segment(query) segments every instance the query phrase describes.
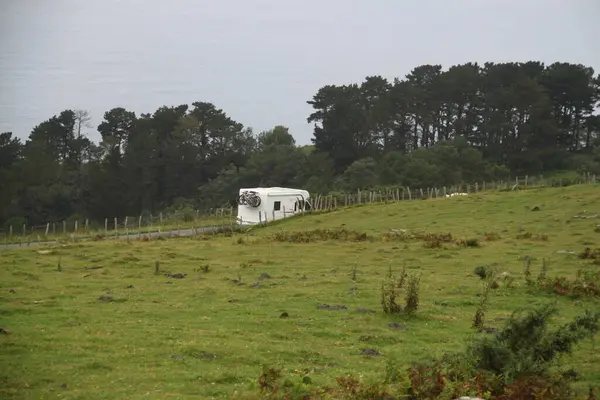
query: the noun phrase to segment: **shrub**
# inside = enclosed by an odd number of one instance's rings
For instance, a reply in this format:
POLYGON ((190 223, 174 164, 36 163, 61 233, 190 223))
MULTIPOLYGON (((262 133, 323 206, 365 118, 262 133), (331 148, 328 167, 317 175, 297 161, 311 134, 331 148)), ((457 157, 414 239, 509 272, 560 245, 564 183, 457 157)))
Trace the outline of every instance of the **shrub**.
POLYGON ((497 283, 495 277, 495 270, 486 271, 484 287, 483 293, 480 297, 480 301, 474 315, 473 322, 473 327, 478 330, 484 329, 485 315, 487 308, 487 304, 490 290, 497 287, 497 283))
POLYGON ((574 282, 572 286, 572 293, 577 296, 577 295, 594 296, 600 296, 600 270, 594 269, 579 269, 577 273, 577 277, 574 282))
POLYGON ((383 234, 382 236, 385 240, 390 241, 407 242, 416 239, 417 237, 416 235, 406 230, 402 229, 400 230, 390 230, 390 231, 383 234))
POLYGON ((351 376, 337 377, 336 379, 339 389, 330 393, 333 397, 331 398, 344 399, 385 399, 390 398, 389 393, 376 385, 362 385, 360 381, 355 377, 351 376))
POLYGON ((477 396, 496 400, 527 399, 572 400, 576 395, 570 386, 574 373, 553 373, 553 368, 561 355, 570 353, 575 345, 585 339, 593 337, 599 330, 600 311, 593 314, 586 312, 572 321, 553 330, 548 329, 548 323, 557 310, 555 303, 527 311, 514 313, 501 331, 493 336, 487 335, 474 339, 464 354, 448 353, 432 362, 414 365, 408 371, 410 385, 407 391, 411 398, 436 399, 441 397, 453 399, 463 396, 477 396), (542 392, 545 397, 539 397, 542 392))
POLYGON ((410 314, 414 314, 417 310, 419 306, 419 289, 420 277, 413 274, 408 277, 407 289, 405 296, 405 306, 404 311, 410 314))
POLYGON ((261 393, 270 393, 276 395, 279 388, 278 381, 282 376, 281 369, 277 369, 263 365, 263 372, 259 378, 259 385, 261 393))
POLYGON ((406 267, 404 264, 400 273, 400 277, 398 278, 396 287, 399 289, 403 288, 405 283, 408 276, 407 272, 406 271, 406 267))
POLYGON ((517 234, 516 239, 521 239, 537 241, 547 241, 549 240, 548 235, 544 234, 534 234, 530 232, 526 231, 517 234))
POLYGON ((480 279, 485 279, 488 274, 488 267, 486 266, 477 266, 474 270, 474 274, 480 277, 480 279))
POLYGON ((480 247, 479 240, 475 238, 470 238, 472 239, 460 239, 456 241, 456 245, 460 247, 480 247))
POLYGON ((587 259, 592 260, 594 264, 600 264, 600 248, 591 249, 590 247, 586 247, 583 252, 582 252, 577 256, 582 259, 587 259))
POLYGON ((423 244, 423 247, 430 249, 439 248, 441 248, 443 243, 441 241, 433 240, 425 240, 423 244))
POLYGON ((484 235, 484 239, 487 241, 495 241, 501 239, 500 235, 498 233, 494 232, 486 232, 484 235))
POLYGON ((453 237, 451 233, 419 233, 416 237, 424 241, 424 248, 441 248, 444 243, 449 243, 453 242, 453 237))
POLYGON ((381 292, 381 303, 383 312, 389 314, 401 313, 403 310, 401 306, 397 304, 396 300, 399 296, 397 285, 397 282, 392 279, 382 283, 381 292))
POLYGON ((347 229, 345 228, 340 228, 338 229, 318 229, 307 231, 282 231, 274 233, 269 237, 273 241, 279 242, 302 243, 306 243, 331 240, 359 242, 370 240, 370 237, 365 233, 347 229))
POLYGON ((390 269, 390 276, 386 281, 382 283, 381 290, 381 302, 383 313, 392 314, 404 312, 411 314, 417 311, 419 304, 419 287, 420 279, 416 274, 408 275, 404 266, 399 278, 394 278, 391 274, 391 266, 390 269), (405 307, 403 308, 397 303, 397 299, 401 296, 401 290, 406 286, 406 290, 404 294, 405 303, 405 307))
POLYGON ((527 312, 514 312, 503 330, 492 338, 486 337, 475 342, 470 346, 469 351, 472 357, 477 360, 476 367, 503 377, 507 384, 520 378, 537 375, 541 377, 546 376, 553 362, 562 354, 567 354, 571 352, 574 345, 582 340, 593 336, 598 332, 600 312, 592 314, 586 311, 584 315, 567 324, 563 325, 552 331, 548 331, 548 322, 557 312, 556 304, 552 303, 527 312))

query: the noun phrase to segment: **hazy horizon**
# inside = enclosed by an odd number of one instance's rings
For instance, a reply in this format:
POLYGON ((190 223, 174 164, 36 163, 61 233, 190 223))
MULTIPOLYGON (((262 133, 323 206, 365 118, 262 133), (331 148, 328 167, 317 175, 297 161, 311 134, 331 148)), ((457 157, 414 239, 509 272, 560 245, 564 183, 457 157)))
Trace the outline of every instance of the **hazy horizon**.
POLYGON ((115 107, 123 107, 139 114, 152 112, 162 105, 190 104, 195 101, 211 102, 234 119, 258 132, 280 125, 288 126, 299 144, 309 144, 313 127, 305 122, 312 108, 306 103, 323 85, 361 82, 366 76, 403 77, 415 67, 424 64, 440 64, 445 68, 467 62, 539 61, 549 64, 555 61, 581 63, 600 71, 600 48, 597 43, 600 31, 600 2, 585 0, 577 2, 532 0, 525 2, 491 0, 484 2, 461 0, 449 2, 431 0, 419 2, 331 0, 319 3, 314 0, 278 2, 271 0, 223 0, 219 2, 184 0, 161 2, 154 0, 106 0, 101 2, 22 0, 7 0, 0 3, 0 132, 11 131, 24 140, 33 127, 67 108, 90 110, 93 119, 89 137, 97 142, 101 138, 94 128, 101 122, 104 112, 115 107))

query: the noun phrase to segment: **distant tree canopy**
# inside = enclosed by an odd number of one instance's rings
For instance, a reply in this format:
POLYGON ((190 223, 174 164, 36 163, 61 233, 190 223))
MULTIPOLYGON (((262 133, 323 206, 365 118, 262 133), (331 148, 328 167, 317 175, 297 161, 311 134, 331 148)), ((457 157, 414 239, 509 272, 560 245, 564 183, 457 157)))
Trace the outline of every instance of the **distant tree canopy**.
POLYGON ((595 114, 600 101, 600 78, 587 66, 558 62, 548 66, 538 62, 473 64, 454 65, 445 72, 439 64, 415 67, 405 78, 391 82, 379 76, 369 76, 360 84, 323 86, 308 103, 314 108, 307 121, 314 124, 313 146, 299 146, 286 126, 278 126, 257 135, 211 103, 205 102, 161 107, 152 114, 136 114, 123 108, 115 108, 106 112, 97 127, 102 138, 99 144, 91 142, 83 133, 91 120, 85 110, 66 110, 33 128, 25 144, 8 132, 0 134, 0 222, 6 224, 15 219, 36 223, 65 220, 76 215, 98 220, 158 211, 183 202, 199 207, 220 206, 231 202, 239 188, 259 185, 303 187, 312 192, 365 189, 387 185, 427 187, 505 178, 512 174, 535 174, 567 169, 600 174, 600 116, 595 114))

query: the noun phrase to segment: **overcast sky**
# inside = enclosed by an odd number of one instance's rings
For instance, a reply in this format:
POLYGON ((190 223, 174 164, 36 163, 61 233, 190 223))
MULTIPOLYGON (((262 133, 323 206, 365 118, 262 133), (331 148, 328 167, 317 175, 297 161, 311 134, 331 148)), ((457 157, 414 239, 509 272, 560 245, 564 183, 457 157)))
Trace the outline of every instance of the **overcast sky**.
MULTIPOLYGON (((306 103, 322 85, 359 82, 369 75, 382 75, 389 78, 402 77, 416 66, 428 63, 449 66, 470 61, 562 61, 587 64, 600 73, 600 0, 362 0, 31 0, 0 0, 0 132, 11 131, 25 139, 34 126, 67 108, 87 109, 92 112, 94 126, 98 125, 105 111, 120 106, 139 113, 152 112, 159 106, 208 101, 227 112, 231 117, 258 132, 279 124, 287 125, 300 144, 309 144, 313 129, 305 121, 311 109, 306 103)), ((89 132, 92 139, 100 139, 94 128, 89 132)))

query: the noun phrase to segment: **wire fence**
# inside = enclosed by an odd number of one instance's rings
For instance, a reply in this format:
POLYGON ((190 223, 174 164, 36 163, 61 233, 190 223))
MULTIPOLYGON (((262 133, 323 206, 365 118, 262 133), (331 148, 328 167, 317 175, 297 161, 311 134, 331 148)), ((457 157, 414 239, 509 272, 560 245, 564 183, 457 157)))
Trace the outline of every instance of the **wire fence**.
MULTIPOLYGON (((171 231, 179 232, 183 229, 192 230, 202 227, 224 227, 237 225, 237 207, 196 210, 185 209, 171 213, 150 214, 117 218, 107 218, 103 221, 92 221, 88 219, 55 221, 33 226, 25 224, 18 226, 11 225, 0 231, 0 238, 4 238, 5 245, 17 244, 26 246, 33 242, 39 242, 72 238, 92 238, 98 236, 105 237, 171 231)), ((568 179, 545 179, 541 177, 517 177, 514 181, 484 182, 435 188, 388 187, 377 190, 358 190, 354 193, 333 192, 326 194, 315 194, 310 196, 310 212, 333 210, 344 207, 375 203, 385 203, 412 200, 443 198, 487 191, 510 191, 525 188, 567 186, 579 184, 597 184, 596 175, 584 174, 576 178, 568 179)), ((267 223, 276 218, 265 213, 260 222, 267 223)))
POLYGON ((350 206, 380 202, 392 202, 408 200, 435 199, 433 198, 452 197, 458 195, 466 195, 486 191, 509 191, 535 187, 561 187, 582 184, 597 184, 596 174, 586 174, 571 178, 545 178, 541 176, 532 177, 530 176, 518 177, 510 181, 486 182, 478 182, 471 184, 461 184, 450 186, 424 188, 396 187, 389 187, 376 190, 358 191, 354 193, 339 193, 317 194, 312 197, 313 210, 326 210, 338 208, 342 206, 350 206))

